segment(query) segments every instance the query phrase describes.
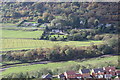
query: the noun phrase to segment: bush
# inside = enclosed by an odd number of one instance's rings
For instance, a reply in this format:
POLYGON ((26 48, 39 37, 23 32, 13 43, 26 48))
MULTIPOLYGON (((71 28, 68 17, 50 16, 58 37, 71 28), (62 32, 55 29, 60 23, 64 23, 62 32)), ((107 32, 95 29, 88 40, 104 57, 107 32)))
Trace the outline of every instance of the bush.
POLYGON ((78 33, 78 31, 74 29, 69 32, 72 34, 78 33))
POLYGON ((20 21, 18 20, 13 20, 12 23, 16 23, 20 21))
POLYGON ((113 52, 113 48, 109 46, 106 44, 105 45, 101 45, 97 46, 98 50, 102 52, 104 54, 112 54, 113 52))
POLYGON ((113 37, 110 35, 105 35, 102 40, 108 40, 113 37))
POLYGON ((117 38, 112 38, 106 41, 106 42, 110 47, 114 47, 117 46, 117 48, 120 42, 117 38))
POLYGON ((73 36, 67 36, 67 40, 73 40, 73 36))
POLYGON ((112 54, 113 53, 113 49, 110 47, 106 45, 104 49, 103 48, 103 53, 106 54, 112 54))
POLYGON ((66 40, 62 37, 58 37, 57 40, 59 41, 63 41, 66 40))
POLYGON ((56 41, 56 38, 54 37, 50 37, 49 40, 52 41, 56 41))
POLYGON ((91 34, 90 36, 89 34, 86 38, 89 40, 93 39, 92 38, 91 34))
POLYGON ((96 40, 102 40, 103 38, 103 37, 99 35, 95 35, 94 38, 96 40))

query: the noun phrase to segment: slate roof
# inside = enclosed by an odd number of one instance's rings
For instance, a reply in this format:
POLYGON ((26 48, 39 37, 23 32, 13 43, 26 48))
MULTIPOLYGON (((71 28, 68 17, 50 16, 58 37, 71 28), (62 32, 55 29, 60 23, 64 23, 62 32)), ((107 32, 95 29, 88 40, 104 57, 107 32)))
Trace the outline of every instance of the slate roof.
POLYGON ((63 74, 59 74, 60 79, 61 78, 66 76, 62 73, 63 74))
POLYGON ((81 69, 83 75, 83 73, 90 73, 90 70, 88 69, 81 69))
POLYGON ((43 75, 42 78, 52 78, 52 75, 50 74, 46 74, 48 75, 43 75))
POLYGON ((93 69, 95 73, 104 72, 103 68, 96 68, 98 69, 93 69))

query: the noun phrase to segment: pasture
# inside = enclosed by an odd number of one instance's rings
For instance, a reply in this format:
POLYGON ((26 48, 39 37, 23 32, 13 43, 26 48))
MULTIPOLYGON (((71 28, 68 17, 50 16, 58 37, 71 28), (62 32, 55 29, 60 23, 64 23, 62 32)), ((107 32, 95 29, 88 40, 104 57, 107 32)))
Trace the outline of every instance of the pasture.
POLYGON ((34 31, 28 31, 14 30, 0 30, 1 33, 2 31, 2 38, 40 38, 41 34, 42 36, 43 31, 38 31, 40 30, 34 31))
POLYGON ((29 49, 36 48, 47 48, 52 47, 56 45, 63 46, 67 45, 75 47, 78 46, 89 46, 92 44, 90 43, 95 43, 96 45, 101 44, 104 42, 102 41, 53 41, 43 40, 39 40, 25 39, 1 39, 2 43, 2 51, 13 50, 29 49))
MULTIPOLYGON (((37 29, 35 28, 31 28, 15 27, 3 27, 1 31, 0 29, 0 32, 2 32, 2 35, 0 40, 2 43, 1 48, 2 46, 2 51, 17 50, 27 49, 40 48, 47 48, 52 47, 56 45, 65 46, 65 45, 74 46, 74 47, 77 46, 90 46, 91 43, 100 44, 103 42, 101 41, 56 41, 40 40, 33 40, 33 38, 40 38, 41 34, 42 36, 43 31, 41 30, 34 31, 30 31, 29 30, 34 29, 37 29), (28 30, 28 31, 23 31, 25 30, 28 30)), ((58 35, 50 35, 52 36, 50 37, 54 37, 54 36, 58 37, 58 35)), ((64 37, 63 36, 66 38, 66 36, 63 35, 59 35, 60 37, 64 37)))
POLYGON ((41 28, 33 27, 2 27, 2 30, 28 30, 35 29, 39 29, 41 28))
POLYGON ((4 27, 13 27, 14 25, 14 27, 18 24, 8 23, 0 23, 1 26, 4 27))
POLYGON ((33 71, 39 71, 43 69, 49 69, 53 71, 57 69, 64 71, 65 71, 71 67, 76 67, 74 66, 79 65, 79 69, 81 69, 85 66, 87 68, 91 68, 89 69, 94 68, 103 67, 112 65, 113 66, 117 66, 118 64, 118 56, 108 56, 110 57, 106 57, 100 58, 101 57, 95 58, 94 58, 82 61, 73 61, 59 62, 55 63, 57 62, 45 64, 37 64, 25 66, 20 66, 12 67, 8 69, 3 72, 2 71, 2 75, 5 75, 3 76, 13 73, 17 73, 24 72, 22 73, 33 71))

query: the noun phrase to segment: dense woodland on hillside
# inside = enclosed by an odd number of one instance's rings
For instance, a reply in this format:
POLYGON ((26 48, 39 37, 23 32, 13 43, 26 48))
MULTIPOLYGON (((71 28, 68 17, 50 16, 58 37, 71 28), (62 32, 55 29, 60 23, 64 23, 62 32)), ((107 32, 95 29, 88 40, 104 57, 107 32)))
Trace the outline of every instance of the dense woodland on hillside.
POLYGON ((81 24, 80 28, 81 27, 90 27, 94 24, 97 25, 97 23, 112 23, 116 24, 119 19, 118 17, 119 12, 118 7, 118 3, 112 2, 111 3, 105 2, 104 3, 100 2, 99 3, 93 2, 94 3, 90 2, 72 2, 62 3, 48 2, 50 3, 44 2, 22 2, 24 3, 17 2, 19 3, 13 2, 6 2, 8 3, 3 3, 3 7, 1 7, 2 13, 3 14, 2 18, 2 22, 11 22, 15 23, 21 20, 22 19, 32 20, 35 21, 39 19, 40 19, 44 22, 50 22, 57 17, 62 17, 62 21, 64 21, 64 24, 61 25, 69 25, 73 27, 80 27, 77 25, 80 25, 80 21, 84 21, 84 24, 81 24), (86 24, 89 24, 89 26, 82 26, 86 24), (67 23, 68 21, 69 23, 69 24, 67 23))

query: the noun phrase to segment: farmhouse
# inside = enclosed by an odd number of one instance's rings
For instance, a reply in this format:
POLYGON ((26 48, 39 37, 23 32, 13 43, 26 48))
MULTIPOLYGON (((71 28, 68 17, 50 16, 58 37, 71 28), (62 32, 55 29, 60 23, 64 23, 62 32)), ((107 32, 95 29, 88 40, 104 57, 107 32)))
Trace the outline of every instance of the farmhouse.
POLYGON ((105 25, 103 24, 99 24, 98 27, 103 27, 105 25))
POLYGON ((82 21, 80 21, 80 24, 84 24, 84 22, 82 21))
POLYGON ((32 26, 37 26, 39 24, 37 23, 33 23, 32 26))
POLYGON ((40 25, 38 23, 26 22, 24 22, 23 25, 26 26, 35 26, 40 25))
POLYGON ((62 30, 56 29, 52 29, 52 32, 57 33, 62 33, 62 30))
POLYGON ((112 24, 107 24, 104 26, 108 27, 112 26, 112 24))

